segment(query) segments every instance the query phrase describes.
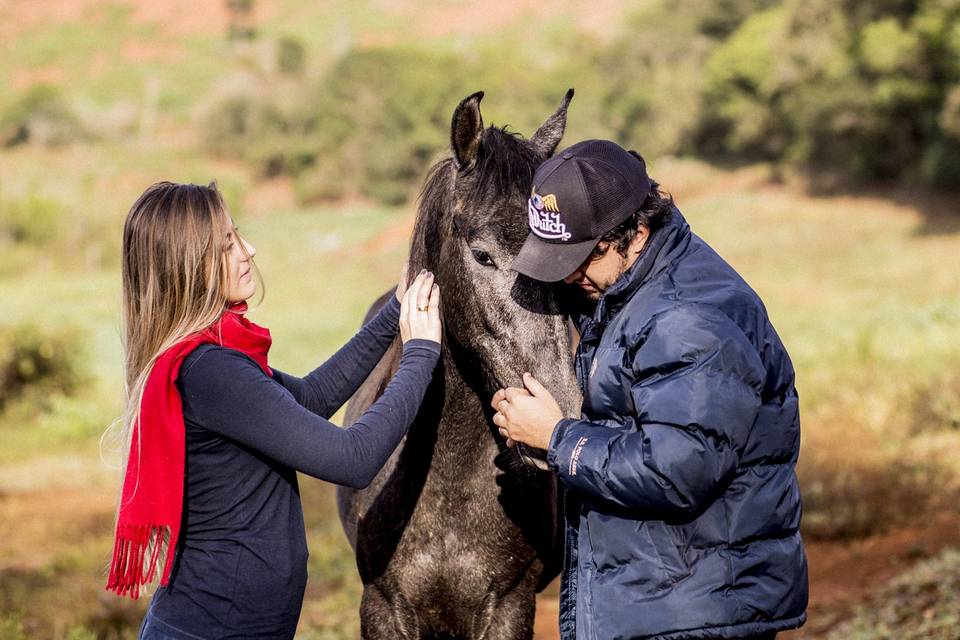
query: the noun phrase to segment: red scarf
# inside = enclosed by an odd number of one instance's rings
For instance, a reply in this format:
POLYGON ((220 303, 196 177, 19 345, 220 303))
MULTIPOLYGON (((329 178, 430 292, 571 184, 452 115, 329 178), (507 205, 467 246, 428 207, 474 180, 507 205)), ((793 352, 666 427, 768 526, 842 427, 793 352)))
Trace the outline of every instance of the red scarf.
POLYGON ((157 358, 146 383, 138 420, 134 423, 107 589, 137 599, 142 586, 154 580, 162 548, 167 547, 160 584, 168 584, 179 534, 183 505, 185 468, 185 431, 181 400, 176 384, 182 362, 200 344, 213 343, 239 351, 251 357, 267 375, 273 376, 267 365, 267 354, 272 342, 269 330, 250 322, 242 315, 247 309, 246 303, 232 304, 212 326, 175 344, 157 358))

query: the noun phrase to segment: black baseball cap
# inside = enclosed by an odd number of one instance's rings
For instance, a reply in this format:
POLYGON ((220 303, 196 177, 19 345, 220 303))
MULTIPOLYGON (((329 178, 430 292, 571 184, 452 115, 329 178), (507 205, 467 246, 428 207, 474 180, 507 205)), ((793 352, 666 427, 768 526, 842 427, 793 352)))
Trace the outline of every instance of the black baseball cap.
POLYGON ((640 208, 650 191, 652 183, 647 174, 644 159, 634 151, 628 151, 613 142, 604 140, 586 140, 573 145, 539 166, 535 173, 528 208, 530 234, 510 267, 534 279, 546 282, 556 282, 569 275, 586 260, 603 235, 621 223, 640 208))

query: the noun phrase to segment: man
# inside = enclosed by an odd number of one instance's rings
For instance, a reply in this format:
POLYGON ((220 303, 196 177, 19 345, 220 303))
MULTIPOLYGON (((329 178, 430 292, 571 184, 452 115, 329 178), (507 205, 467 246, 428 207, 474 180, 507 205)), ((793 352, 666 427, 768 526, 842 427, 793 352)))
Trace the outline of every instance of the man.
POLYGON ((693 234, 679 211, 648 177, 642 157, 608 141, 589 140, 577 144, 538 167, 529 204, 531 234, 511 267, 534 279, 580 287, 589 304, 574 317, 581 335, 575 365, 583 394, 582 419, 565 419, 550 392, 528 374, 523 375, 526 389, 502 389, 493 397, 494 422, 508 440, 546 449, 548 462, 565 486, 566 551, 560 601, 560 636, 582 640, 621 638, 767 638, 804 623, 807 600, 807 569, 800 532, 801 504, 795 469, 799 446, 799 414, 792 365, 756 293, 702 240, 693 234))

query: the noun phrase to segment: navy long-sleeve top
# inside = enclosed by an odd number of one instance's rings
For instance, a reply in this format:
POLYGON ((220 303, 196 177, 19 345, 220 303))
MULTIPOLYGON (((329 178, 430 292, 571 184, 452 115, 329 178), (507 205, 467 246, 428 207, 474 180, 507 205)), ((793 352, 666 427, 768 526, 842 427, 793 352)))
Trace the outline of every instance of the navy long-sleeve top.
POLYGON ((150 610, 151 619, 172 636, 180 638, 292 638, 298 623, 306 581, 307 548, 296 470, 338 484, 362 488, 372 480, 406 432, 416 414, 440 354, 437 342, 410 339, 404 346, 399 369, 381 397, 350 427, 342 430, 327 419, 354 393, 395 339, 399 316, 399 303, 394 297, 344 348, 303 379, 273 369, 274 377, 267 376, 252 359, 237 351, 215 345, 199 346, 183 363, 177 384, 182 398, 186 436, 186 477, 181 542, 170 583, 155 593, 150 610))

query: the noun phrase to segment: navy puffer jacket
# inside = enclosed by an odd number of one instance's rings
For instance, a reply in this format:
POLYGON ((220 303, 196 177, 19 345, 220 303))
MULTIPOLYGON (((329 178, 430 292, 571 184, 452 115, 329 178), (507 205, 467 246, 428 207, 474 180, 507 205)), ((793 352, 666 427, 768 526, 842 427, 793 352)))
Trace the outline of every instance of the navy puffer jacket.
POLYGON ((575 365, 584 396, 582 420, 566 419, 559 423, 550 442, 547 459, 566 487, 566 558, 561 593, 561 637, 576 640, 737 638, 802 626, 807 602, 807 567, 800 533, 801 499, 795 471, 799 447, 799 414, 793 367, 757 295, 724 260, 692 232, 676 208, 669 223, 650 237, 638 261, 602 296, 591 316, 579 317, 581 340, 575 365))

